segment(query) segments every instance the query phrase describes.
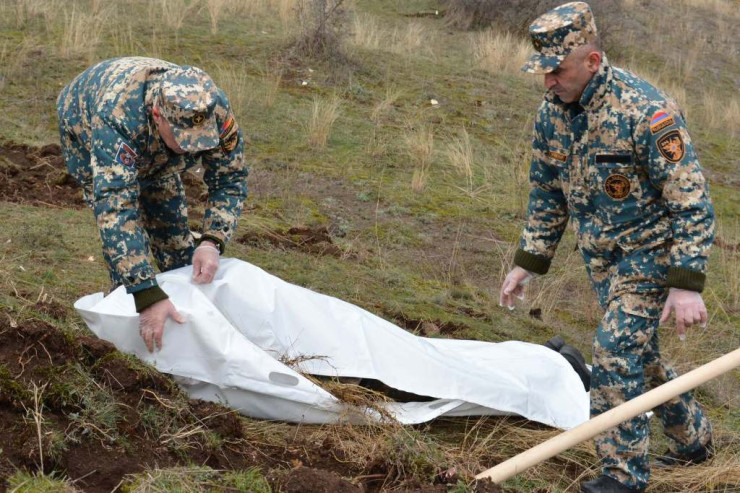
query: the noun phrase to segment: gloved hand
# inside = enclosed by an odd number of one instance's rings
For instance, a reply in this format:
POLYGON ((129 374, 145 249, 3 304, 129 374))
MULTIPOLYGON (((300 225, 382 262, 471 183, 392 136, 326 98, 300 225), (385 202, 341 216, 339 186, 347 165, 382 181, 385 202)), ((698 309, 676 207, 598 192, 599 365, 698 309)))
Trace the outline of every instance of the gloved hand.
POLYGON ((205 240, 195 250, 193 257, 193 281, 197 284, 208 284, 212 281, 219 267, 219 262, 220 252, 218 246, 212 242, 205 240))
POLYGON ((168 317, 173 318, 176 322, 181 323, 185 321, 184 317, 177 311, 172 303, 168 298, 157 302, 144 309, 140 314, 139 319, 139 327, 140 333, 150 353, 154 351, 155 347, 161 350, 162 346, 162 338, 164 329, 164 325, 168 317))
POLYGON ((676 288, 670 288, 668 297, 665 304, 660 320, 661 324, 668 320, 672 311, 675 311, 677 332, 681 340, 685 340, 685 329, 695 324, 699 323, 702 327, 706 327, 708 318, 706 308, 700 293, 693 291, 676 288))
POLYGON ((514 309, 514 296, 523 301, 523 286, 533 278, 532 274, 528 271, 516 265, 509 273, 506 277, 502 285, 500 293, 500 306, 505 306, 512 310, 514 309))

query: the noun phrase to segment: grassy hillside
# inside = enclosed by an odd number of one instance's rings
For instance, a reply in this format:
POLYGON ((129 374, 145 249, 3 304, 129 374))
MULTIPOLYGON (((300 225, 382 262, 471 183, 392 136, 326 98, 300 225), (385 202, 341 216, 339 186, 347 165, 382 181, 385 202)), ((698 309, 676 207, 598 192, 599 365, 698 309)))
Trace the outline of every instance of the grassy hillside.
MULTIPOLYGON (((227 92, 248 144, 250 196, 227 254, 255 264, 288 281, 350 301, 419 334, 491 341, 518 340, 542 342, 559 333, 590 357, 591 334, 601 316, 570 232, 566 234, 550 275, 529 285, 525 302, 513 312, 498 307, 497 291, 515 250, 526 207, 532 118, 542 95, 541 79, 517 71, 530 49, 518 30, 461 31, 436 13, 441 4, 428 0, 357 0, 343 4, 337 19, 341 43, 331 57, 314 56, 292 49, 307 27, 295 0, 45 0, 0 0, 0 326, 9 339, 15 330, 33 339, 39 330, 62 331, 70 342, 90 334, 70 306, 81 295, 109 289, 93 215, 73 201, 62 201, 55 193, 66 184, 56 155, 40 148, 57 141, 55 98, 62 87, 94 61, 116 56, 151 56, 201 67, 227 92), (306 234, 292 228, 310 228, 320 239, 308 241, 306 234), (29 179, 29 169, 48 173, 29 179), (10 144, 32 146, 22 151, 10 144)), ((0 475, 10 487, 66 477, 68 488, 95 490, 95 467, 71 467, 70 451, 98 444, 97 457, 131 457, 137 439, 158 452, 113 474, 131 491, 171 491, 180 479, 182 492, 221 487, 238 489, 243 475, 249 475, 249 487, 291 491, 298 464, 333 471, 355 484, 372 489, 406 487, 469 491, 474 474, 556 433, 515 419, 446 420, 415 428, 301 427, 239 419, 240 433, 211 429, 176 390, 138 376, 136 390, 148 400, 135 402, 106 378, 93 358, 35 375, 22 371, 29 351, 18 354, 8 352, 0 363, 0 389, 16 397, 0 400, 1 427, 37 441, 23 454, 0 438, 0 475), (119 407, 118 419, 86 414, 100 398, 90 387, 111 393, 119 407), (57 380, 73 389, 65 393, 42 385, 57 380), (137 411, 126 421, 125 405, 137 411), (235 460, 228 450, 238 449, 241 459, 235 460)), ((695 145, 709 180, 719 222, 705 297, 711 318, 707 329, 692 329, 683 344, 670 326, 661 328, 662 348, 682 373, 740 346, 740 204, 738 200, 740 140, 739 4, 734 0, 624 1, 609 22, 608 53, 613 64, 629 67, 673 94, 684 105, 695 145)), ((650 491, 729 490, 740 485, 740 376, 736 371, 702 387, 697 394, 708 409, 717 435, 718 457, 699 471, 655 472, 650 491)), ((596 473, 594 447, 587 443, 506 483, 505 487, 527 491, 572 491, 580 480, 596 473)), ((189 179, 192 228, 197 230, 203 207, 196 180, 189 179)), ((665 448, 655 422, 654 452, 665 448)), ((77 341, 68 354, 91 354, 77 341)), ((136 375, 147 370, 128 362, 136 375)), ((310 484, 308 475, 295 484, 310 484)))

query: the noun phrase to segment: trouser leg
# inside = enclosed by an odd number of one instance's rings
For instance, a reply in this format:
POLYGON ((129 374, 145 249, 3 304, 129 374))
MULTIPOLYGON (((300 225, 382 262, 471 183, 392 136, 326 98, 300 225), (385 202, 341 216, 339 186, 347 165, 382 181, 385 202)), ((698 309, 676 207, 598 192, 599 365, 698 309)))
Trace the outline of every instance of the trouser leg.
POLYGON ((139 198, 142 222, 150 241, 151 249, 158 267, 163 272, 191 264, 194 250, 194 241, 188 225, 186 199, 184 189, 179 174, 173 173, 162 177, 142 188, 139 198))
MULTIPOLYGON (((711 426, 695 398, 688 392, 676 397, 655 408, 655 412, 660 418, 663 424, 664 432, 669 439, 669 448, 672 453, 683 455, 687 455, 708 444, 711 439, 712 433, 711 426)), ((660 355, 658 347, 658 334, 656 330, 645 350, 644 361, 646 384, 648 390, 663 384, 677 377, 676 373, 673 369, 660 355)))
MULTIPOLYGON (((591 380, 591 416, 596 416, 642 394, 645 386, 644 354, 647 343, 651 340, 658 324, 658 320, 637 316, 624 312, 618 299, 609 304, 605 315, 595 334, 593 352, 593 368, 591 380)), ((597 436, 595 441, 597 454, 602 463, 602 474, 610 476, 622 483, 633 488, 646 488, 650 473, 648 455, 649 424, 646 415, 642 414, 597 436)))

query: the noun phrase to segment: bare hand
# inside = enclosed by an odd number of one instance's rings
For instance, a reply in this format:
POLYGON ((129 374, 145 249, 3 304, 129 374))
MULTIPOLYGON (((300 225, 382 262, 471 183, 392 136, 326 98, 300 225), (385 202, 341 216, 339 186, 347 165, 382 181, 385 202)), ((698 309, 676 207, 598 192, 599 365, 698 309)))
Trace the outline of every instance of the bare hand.
POLYGON ((209 284, 213 279, 219 267, 219 248, 214 243, 207 241, 203 241, 200 246, 196 248, 193 257, 193 281, 197 284, 209 284))
POLYGON ((524 298, 523 293, 523 286, 532 278, 532 274, 528 271, 516 265, 509 273, 506 277, 502 285, 500 293, 500 306, 505 306, 512 310, 514 309, 514 297, 515 297, 521 300, 524 298))
POLYGON ((139 317, 139 326, 140 334, 144 341, 150 353, 154 351, 155 346, 161 350, 164 327, 167 318, 171 318, 182 324, 185 320, 183 316, 179 314, 172 303, 169 299, 164 299, 153 304, 142 311, 139 317))
POLYGON ((660 319, 661 324, 668 320, 672 311, 675 311, 677 331, 681 340, 685 340, 685 329, 693 325, 698 323, 705 327, 708 319, 706 308, 700 293, 692 291, 675 288, 670 288, 668 297, 660 319))

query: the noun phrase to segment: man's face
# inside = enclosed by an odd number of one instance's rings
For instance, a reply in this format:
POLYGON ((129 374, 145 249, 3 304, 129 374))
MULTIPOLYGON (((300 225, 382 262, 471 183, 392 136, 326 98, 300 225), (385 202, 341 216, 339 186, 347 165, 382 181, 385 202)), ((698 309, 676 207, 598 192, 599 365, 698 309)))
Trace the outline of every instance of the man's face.
POLYGON ((170 125, 168 121, 162 116, 158 110, 154 112, 154 120, 157 126, 158 131, 162 139, 167 147, 177 154, 184 154, 185 152, 178 144, 175 138, 170 125))
POLYGON ((568 55, 558 67, 552 72, 545 74, 544 83, 547 90, 552 93, 558 96, 563 103, 571 103, 579 101, 582 93, 592 76, 598 69, 601 57, 596 52, 584 53, 580 51, 574 51, 568 55))

